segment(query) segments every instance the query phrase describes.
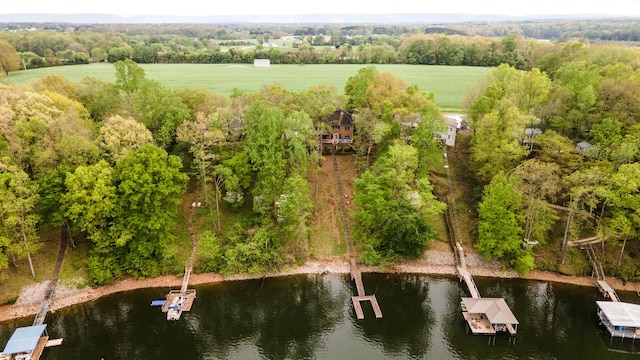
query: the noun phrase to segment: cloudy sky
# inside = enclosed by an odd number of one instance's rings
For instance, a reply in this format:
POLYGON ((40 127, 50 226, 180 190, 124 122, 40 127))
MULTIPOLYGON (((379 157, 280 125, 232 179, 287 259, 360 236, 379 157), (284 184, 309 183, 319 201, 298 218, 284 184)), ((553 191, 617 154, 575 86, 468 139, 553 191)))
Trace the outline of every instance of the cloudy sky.
POLYGON ((86 13, 124 15, 175 15, 180 16, 257 15, 348 14, 395 14, 428 13, 500 14, 513 16, 551 14, 600 14, 640 17, 640 0, 585 0, 579 1, 557 0, 516 1, 512 0, 386 0, 381 1, 371 0, 320 0, 316 1, 302 0, 154 0, 104 0, 100 1, 86 0, 31 0, 19 1, 3 0, 0 9, 0 14, 33 13, 74 14, 86 13))

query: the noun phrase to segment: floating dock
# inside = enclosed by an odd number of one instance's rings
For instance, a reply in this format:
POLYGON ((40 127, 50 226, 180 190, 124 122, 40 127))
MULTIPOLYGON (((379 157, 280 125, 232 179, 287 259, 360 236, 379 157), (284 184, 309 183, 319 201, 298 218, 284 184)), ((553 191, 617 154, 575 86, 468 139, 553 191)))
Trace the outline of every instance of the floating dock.
POLYGON ((366 301, 370 302, 374 312, 375 318, 382 318, 382 313, 376 298, 375 295, 365 295, 365 290, 360 271, 354 259, 352 257, 351 262, 351 279, 356 283, 356 287, 358 295, 356 296, 352 296, 352 301, 356 315, 357 319, 365 319, 364 313, 362 309, 361 302, 366 301))
POLYGON ((183 311, 190 311, 196 297, 196 289, 188 289, 188 284, 191 273, 191 267, 186 267, 185 272, 180 290, 171 290, 166 296, 165 300, 156 300, 152 301, 151 306, 162 306, 162 312, 167 314, 167 320, 179 320, 183 311))

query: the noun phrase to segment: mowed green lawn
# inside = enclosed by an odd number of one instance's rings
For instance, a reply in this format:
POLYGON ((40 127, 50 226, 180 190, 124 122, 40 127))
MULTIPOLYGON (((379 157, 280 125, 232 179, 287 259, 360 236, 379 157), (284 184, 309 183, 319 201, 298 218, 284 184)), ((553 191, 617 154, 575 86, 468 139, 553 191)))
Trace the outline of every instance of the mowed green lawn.
MULTIPOLYGON (((325 84, 335 86, 339 93, 343 93, 345 84, 348 78, 356 74, 359 69, 368 65, 335 64, 331 65, 272 65, 267 68, 259 68, 249 64, 141 64, 145 71, 146 77, 158 81, 168 88, 200 88, 226 96, 230 95, 234 88, 246 93, 259 92, 263 85, 278 84, 291 91, 300 92, 316 85, 325 84)), ((409 85, 418 85, 422 91, 435 93, 437 105, 444 108, 455 109, 461 108, 465 91, 481 77, 489 72, 491 68, 455 66, 383 65, 375 65, 379 72, 390 72, 402 79, 409 85)), ((93 77, 106 82, 115 82, 115 73, 113 64, 96 64, 52 67, 13 72, 9 77, 4 79, 9 85, 21 85, 49 74, 56 74, 64 76, 78 84, 84 77, 93 77)))

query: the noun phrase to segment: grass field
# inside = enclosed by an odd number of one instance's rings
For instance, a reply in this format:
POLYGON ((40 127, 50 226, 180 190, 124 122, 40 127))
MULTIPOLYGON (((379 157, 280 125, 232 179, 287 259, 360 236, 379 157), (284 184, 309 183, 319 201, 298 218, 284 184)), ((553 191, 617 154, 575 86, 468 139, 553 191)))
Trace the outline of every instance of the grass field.
MULTIPOLYGON (((278 84, 291 91, 298 92, 306 90, 314 85, 326 84, 335 86, 339 93, 343 93, 345 83, 349 77, 355 75, 357 70, 368 65, 343 64, 339 65, 273 65, 267 68, 258 68, 248 64, 141 64, 145 71, 147 78, 157 80, 169 88, 200 88, 226 96, 230 95, 234 88, 247 93, 259 92, 263 85, 278 84)), ((437 106, 447 109, 460 109, 465 91, 481 77, 489 72, 491 68, 455 66, 383 65, 375 65, 379 72, 389 71, 405 81, 409 85, 418 85, 421 90, 435 93, 437 106)), ((78 84, 84 77, 92 77, 108 82, 115 82, 115 72, 112 64, 90 64, 86 65, 62 66, 14 72, 3 80, 12 85, 22 85, 49 74, 59 74, 78 84)))

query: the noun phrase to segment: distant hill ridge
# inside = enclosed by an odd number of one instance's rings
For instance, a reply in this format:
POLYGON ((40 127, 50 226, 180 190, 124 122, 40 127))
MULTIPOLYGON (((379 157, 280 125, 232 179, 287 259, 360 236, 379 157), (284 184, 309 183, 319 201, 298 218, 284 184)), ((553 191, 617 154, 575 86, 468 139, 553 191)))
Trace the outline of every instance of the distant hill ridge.
POLYGON ((448 14, 320 14, 298 15, 254 15, 220 16, 164 16, 148 15, 122 16, 110 14, 0 14, 0 23, 70 23, 74 24, 121 23, 203 23, 207 24, 252 23, 268 23, 291 24, 307 23, 312 24, 432 24, 482 22, 531 21, 540 20, 557 20, 604 19, 623 18, 625 17, 598 14, 550 15, 512 16, 498 14, 490 15, 448 14))

